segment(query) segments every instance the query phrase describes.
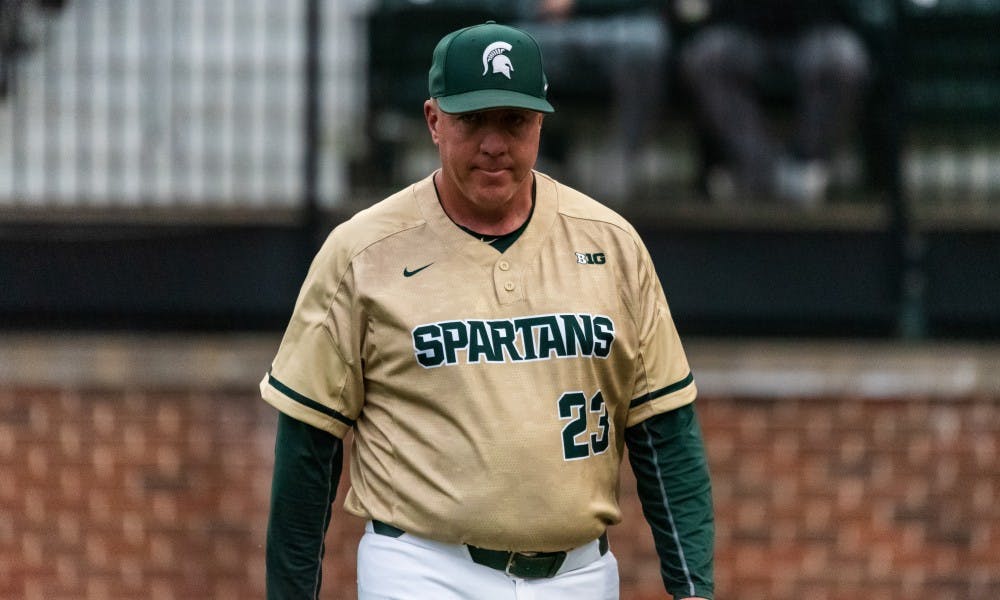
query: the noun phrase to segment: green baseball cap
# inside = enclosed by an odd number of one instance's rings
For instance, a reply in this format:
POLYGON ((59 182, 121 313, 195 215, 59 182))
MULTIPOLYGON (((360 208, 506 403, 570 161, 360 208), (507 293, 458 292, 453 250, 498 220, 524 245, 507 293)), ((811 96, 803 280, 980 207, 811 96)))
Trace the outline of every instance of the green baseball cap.
POLYGON ((428 80, 430 96, 436 99, 441 110, 447 113, 461 113, 508 107, 551 113, 555 110, 546 99, 547 81, 543 70, 541 52, 537 42, 527 33, 515 28, 489 21, 485 23, 461 29, 448 34, 440 40, 434 51, 428 80))

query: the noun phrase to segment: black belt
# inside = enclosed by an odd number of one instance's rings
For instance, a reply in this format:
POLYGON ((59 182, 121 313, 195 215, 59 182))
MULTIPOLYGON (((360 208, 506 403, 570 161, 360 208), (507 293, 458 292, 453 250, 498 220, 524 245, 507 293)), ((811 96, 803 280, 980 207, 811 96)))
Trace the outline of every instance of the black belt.
MULTIPOLYGON (((477 563, 522 578, 551 578, 557 574, 567 555, 566 551, 546 552, 535 552, 525 553, 486 549, 470 545, 466 545, 472 560, 477 563)), ((374 519, 372 523, 374 532, 381 535, 397 538, 404 534, 404 531, 392 525, 374 519)), ((599 538, 599 551, 601 556, 605 555, 609 548, 607 534, 603 532, 599 538)))

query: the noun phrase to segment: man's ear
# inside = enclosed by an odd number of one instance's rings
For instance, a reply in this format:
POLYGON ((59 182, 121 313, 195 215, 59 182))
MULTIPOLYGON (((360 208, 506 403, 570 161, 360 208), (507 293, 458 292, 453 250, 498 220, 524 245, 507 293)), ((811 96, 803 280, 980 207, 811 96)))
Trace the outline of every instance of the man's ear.
POLYGON ((439 122, 439 112, 435 102, 433 99, 427 99, 424 104, 424 116, 434 144, 437 145, 439 141, 439 137, 437 129, 439 122))

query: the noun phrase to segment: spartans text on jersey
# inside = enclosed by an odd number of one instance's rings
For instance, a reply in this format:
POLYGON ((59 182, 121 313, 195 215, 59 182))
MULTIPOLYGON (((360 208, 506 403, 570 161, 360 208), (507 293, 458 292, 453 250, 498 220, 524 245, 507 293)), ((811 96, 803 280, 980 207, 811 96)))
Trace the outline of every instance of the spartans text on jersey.
POLYGON ((512 319, 444 321, 417 326, 412 332, 413 347, 418 363, 426 368, 461 364, 514 362, 544 360, 555 358, 586 357, 607 358, 610 353, 615 331, 614 322, 608 316, 584 314, 549 314, 521 317, 512 319))

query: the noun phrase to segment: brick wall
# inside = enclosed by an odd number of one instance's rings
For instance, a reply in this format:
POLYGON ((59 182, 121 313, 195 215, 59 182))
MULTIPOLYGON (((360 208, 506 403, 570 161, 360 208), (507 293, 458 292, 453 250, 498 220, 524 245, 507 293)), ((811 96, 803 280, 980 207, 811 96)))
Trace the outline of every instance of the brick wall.
MULTIPOLYGON (((823 397, 741 397, 705 393, 698 403, 713 472, 717 522, 717 581, 719 599, 829 599, 879 598, 1000 599, 1000 395, 881 397, 838 395, 823 397)), ((0 599, 90 599, 251 598, 263 596, 263 552, 276 414, 259 400, 252 385, 200 385, 187 386, 117 385, 0 384, 0 599)), ((623 600, 663 598, 657 563, 626 465, 622 485, 625 522, 611 531, 612 547, 620 562, 623 600)), ((324 598, 353 598, 353 553, 362 523, 339 511, 327 540, 324 598)))

